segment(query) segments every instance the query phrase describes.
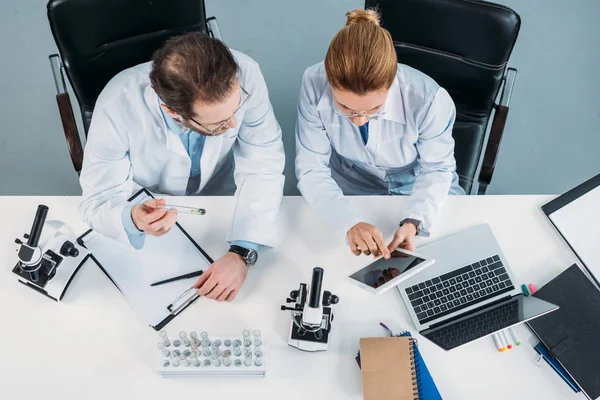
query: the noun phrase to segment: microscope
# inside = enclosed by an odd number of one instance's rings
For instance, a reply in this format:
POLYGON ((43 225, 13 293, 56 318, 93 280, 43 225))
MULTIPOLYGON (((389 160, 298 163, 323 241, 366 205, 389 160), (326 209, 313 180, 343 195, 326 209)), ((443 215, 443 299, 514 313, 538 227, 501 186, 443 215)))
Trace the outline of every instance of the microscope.
POLYGON ((304 351, 325 351, 327 348, 331 325, 334 317, 330 305, 339 303, 339 298, 328 291, 322 292, 322 283, 324 270, 316 266, 313 271, 311 284, 309 288, 305 283, 301 283, 298 290, 294 290, 290 293, 290 297, 286 299, 286 303, 295 303, 293 307, 281 306, 281 311, 290 310, 292 318, 288 343, 291 346, 304 351))
POLYGON ((15 241, 18 246, 18 263, 11 271, 17 275, 20 282, 56 301, 60 301, 75 274, 90 255, 86 249, 77 245, 76 238, 69 226, 59 221, 46 221, 48 207, 44 205, 39 205, 35 217, 30 233, 24 235, 25 242, 18 237, 15 241))

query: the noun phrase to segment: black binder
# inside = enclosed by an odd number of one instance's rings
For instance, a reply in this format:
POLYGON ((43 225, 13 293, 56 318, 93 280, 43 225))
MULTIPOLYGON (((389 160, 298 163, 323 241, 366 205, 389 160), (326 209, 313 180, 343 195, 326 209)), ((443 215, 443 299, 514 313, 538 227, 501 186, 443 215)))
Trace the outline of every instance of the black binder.
POLYGON ((536 292, 533 296, 561 306, 558 310, 527 322, 530 327, 550 352, 576 382, 588 398, 595 399, 600 398, 600 292, 577 265, 574 264, 536 292))

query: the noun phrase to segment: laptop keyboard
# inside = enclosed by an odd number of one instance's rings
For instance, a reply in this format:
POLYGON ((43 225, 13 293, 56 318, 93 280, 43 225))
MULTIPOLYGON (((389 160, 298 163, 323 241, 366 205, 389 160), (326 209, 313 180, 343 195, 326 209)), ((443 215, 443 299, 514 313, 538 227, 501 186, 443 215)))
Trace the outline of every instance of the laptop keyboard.
POLYGON ((519 322, 519 301, 510 301, 510 302, 497 308, 472 317, 462 321, 455 322, 444 328, 425 334, 426 337, 445 349, 451 349, 492 333, 519 322))
POLYGON ((514 289, 513 285, 498 255, 495 255, 463 267, 405 289, 412 306, 420 323, 426 323, 443 316, 455 312, 514 289))

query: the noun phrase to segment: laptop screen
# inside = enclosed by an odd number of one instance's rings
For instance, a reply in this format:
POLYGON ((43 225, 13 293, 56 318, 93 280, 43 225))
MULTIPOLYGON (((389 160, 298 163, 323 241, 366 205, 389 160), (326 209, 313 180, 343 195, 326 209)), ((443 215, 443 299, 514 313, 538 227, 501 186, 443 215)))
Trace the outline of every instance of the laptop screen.
POLYGON ((467 343, 489 335, 495 332, 523 322, 557 309, 558 306, 533 297, 527 297, 520 294, 511 298, 487 305, 477 310, 471 311, 466 315, 449 321, 445 321, 438 325, 425 330, 420 333, 425 337, 444 349, 449 350, 467 343))

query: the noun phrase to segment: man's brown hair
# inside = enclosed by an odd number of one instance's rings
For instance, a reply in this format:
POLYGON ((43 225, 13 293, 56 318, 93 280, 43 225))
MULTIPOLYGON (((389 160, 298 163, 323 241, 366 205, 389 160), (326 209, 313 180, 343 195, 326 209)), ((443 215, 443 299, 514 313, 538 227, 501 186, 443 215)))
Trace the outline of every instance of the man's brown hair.
POLYGON ((394 81, 397 70, 397 58, 390 33, 380 26, 380 17, 376 10, 355 10, 347 13, 347 25, 336 34, 329 47, 324 63, 329 83, 334 88, 349 91, 359 95, 363 95, 369 92, 389 89, 394 81))
POLYGON ((237 73, 239 68, 232 54, 225 44, 219 40, 196 32, 174 37, 170 39, 159 49, 153 55, 150 77, 152 86, 160 98, 166 105, 186 119, 192 118, 192 106, 194 102, 199 100, 206 103, 215 104, 225 99, 232 91, 237 80, 237 73))

